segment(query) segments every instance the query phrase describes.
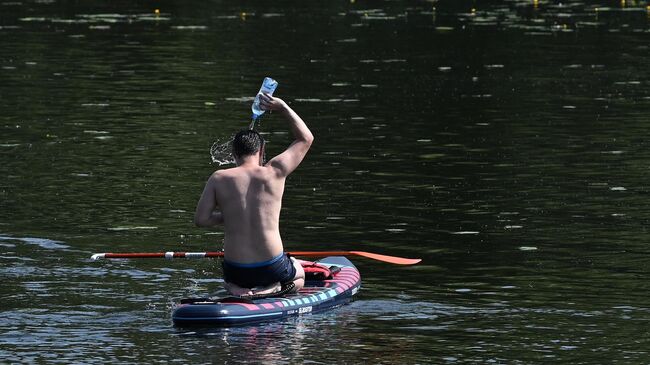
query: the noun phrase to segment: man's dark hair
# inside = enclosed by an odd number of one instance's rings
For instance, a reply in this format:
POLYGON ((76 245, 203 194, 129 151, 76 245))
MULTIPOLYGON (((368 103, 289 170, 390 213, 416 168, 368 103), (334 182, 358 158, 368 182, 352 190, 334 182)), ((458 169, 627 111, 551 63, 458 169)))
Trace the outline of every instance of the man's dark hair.
POLYGON ((242 130, 235 135, 232 145, 232 152, 234 156, 238 157, 242 157, 252 155, 258 152, 264 143, 264 139, 262 137, 257 131, 253 130, 242 130))

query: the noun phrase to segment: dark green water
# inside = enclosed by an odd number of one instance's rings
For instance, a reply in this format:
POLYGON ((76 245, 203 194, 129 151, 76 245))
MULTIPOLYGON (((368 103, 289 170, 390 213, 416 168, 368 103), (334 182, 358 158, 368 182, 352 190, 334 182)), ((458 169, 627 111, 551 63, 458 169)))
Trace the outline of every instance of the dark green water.
MULTIPOLYGON (((650 119, 650 15, 647 1, 390 1, 98 2, 3 0, 0 9, 0 363, 445 363, 650 363, 650 296, 647 292, 650 154, 646 135, 650 119), (360 250, 424 259, 419 266, 401 267, 355 258, 365 284, 354 303, 333 311, 259 326, 191 332, 171 326, 171 308, 181 297, 215 294, 221 286, 219 261, 147 260, 91 262, 91 253, 117 251, 200 251, 221 249, 222 234, 192 227, 193 209, 208 176, 216 167, 210 163, 209 147, 247 125, 251 99, 265 75, 279 80, 278 94, 306 119, 317 139, 309 156, 287 183, 281 227, 287 250, 360 250)), ((290 141, 285 122, 272 114, 262 122, 270 154, 279 153, 290 141)))

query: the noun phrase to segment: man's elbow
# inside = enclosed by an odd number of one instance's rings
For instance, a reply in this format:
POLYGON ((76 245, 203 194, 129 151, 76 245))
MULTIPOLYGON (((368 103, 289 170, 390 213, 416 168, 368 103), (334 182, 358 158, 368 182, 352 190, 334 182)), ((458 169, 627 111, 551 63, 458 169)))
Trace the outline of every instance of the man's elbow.
POLYGON ((194 221, 195 226, 200 227, 202 228, 207 226, 206 221, 200 217, 199 216, 195 216, 194 221))
POLYGON ((310 146, 312 145, 314 141, 314 137, 311 133, 304 137, 304 143, 308 145, 306 146, 310 146))

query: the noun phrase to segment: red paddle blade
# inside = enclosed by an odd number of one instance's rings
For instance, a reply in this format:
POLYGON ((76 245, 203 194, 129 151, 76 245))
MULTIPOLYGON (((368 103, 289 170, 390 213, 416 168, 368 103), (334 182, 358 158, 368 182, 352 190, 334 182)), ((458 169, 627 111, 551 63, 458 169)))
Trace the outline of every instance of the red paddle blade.
POLYGON ((415 259, 399 257, 385 255, 367 252, 357 251, 351 251, 351 253, 368 258, 389 263, 403 265, 414 265, 422 261, 421 259, 415 259))
POLYGON ((314 257, 337 256, 346 256, 355 255, 393 264, 404 265, 413 265, 421 262, 421 259, 415 259, 392 256, 360 251, 294 251, 288 253, 294 256, 309 256, 314 257))

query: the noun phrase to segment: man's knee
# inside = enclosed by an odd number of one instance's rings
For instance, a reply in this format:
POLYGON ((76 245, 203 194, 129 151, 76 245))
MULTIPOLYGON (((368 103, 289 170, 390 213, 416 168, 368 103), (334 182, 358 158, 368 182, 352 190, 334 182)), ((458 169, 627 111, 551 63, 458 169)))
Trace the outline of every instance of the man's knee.
POLYGON ((292 257, 291 259, 293 263, 296 273, 294 277, 294 280, 299 279, 304 279, 305 277, 305 273, 303 268, 299 261, 292 257))
POLYGON ((294 293, 296 291, 297 291, 303 287, 304 287, 305 279, 305 273, 303 268, 301 264, 296 259, 292 258, 291 259, 292 261, 296 271, 293 281, 295 285, 294 293))

